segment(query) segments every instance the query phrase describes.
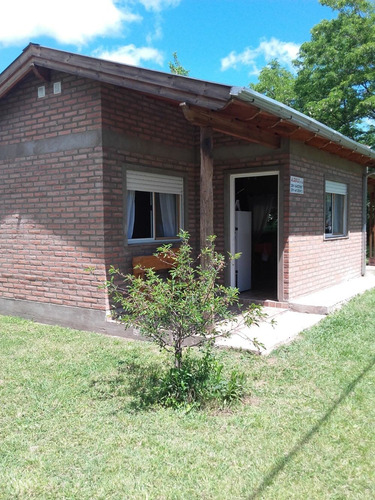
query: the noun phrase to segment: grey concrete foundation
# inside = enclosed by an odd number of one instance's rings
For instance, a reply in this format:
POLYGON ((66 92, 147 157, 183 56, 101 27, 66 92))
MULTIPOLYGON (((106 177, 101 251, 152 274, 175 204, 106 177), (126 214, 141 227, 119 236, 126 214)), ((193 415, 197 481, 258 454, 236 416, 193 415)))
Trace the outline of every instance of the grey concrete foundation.
POLYGON ((141 337, 135 333, 133 329, 129 329, 125 330, 124 326, 108 319, 105 311, 57 305, 32 301, 10 299, 0 298, 0 315, 20 317, 44 324, 57 325, 80 330, 96 332, 108 335, 119 336, 125 338, 141 340, 141 337))

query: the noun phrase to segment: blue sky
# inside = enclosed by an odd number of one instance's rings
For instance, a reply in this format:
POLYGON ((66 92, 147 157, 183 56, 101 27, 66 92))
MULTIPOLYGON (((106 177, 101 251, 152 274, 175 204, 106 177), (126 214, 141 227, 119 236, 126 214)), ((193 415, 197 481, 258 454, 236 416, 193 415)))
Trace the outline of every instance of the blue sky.
POLYGON ((172 54, 176 51, 183 66, 191 71, 189 76, 206 80, 233 85, 246 86, 251 82, 256 82, 259 71, 269 60, 276 57, 290 70, 290 61, 297 55, 300 44, 310 39, 310 29, 323 19, 330 19, 334 15, 330 9, 319 4, 318 0, 66 0, 58 2, 54 0, 13 0, 4 6, 0 20, 0 73, 22 52, 22 49, 31 41, 45 46, 168 72, 168 62, 172 60, 172 54))

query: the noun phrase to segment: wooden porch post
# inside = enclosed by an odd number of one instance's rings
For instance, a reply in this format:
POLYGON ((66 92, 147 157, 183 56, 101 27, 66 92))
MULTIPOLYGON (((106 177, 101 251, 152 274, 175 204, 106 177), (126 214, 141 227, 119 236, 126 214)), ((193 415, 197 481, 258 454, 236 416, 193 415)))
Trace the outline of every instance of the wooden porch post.
POLYGON ((207 237, 213 235, 213 131, 211 127, 206 127, 202 126, 200 129, 200 191, 200 245, 202 249, 206 245, 207 237))

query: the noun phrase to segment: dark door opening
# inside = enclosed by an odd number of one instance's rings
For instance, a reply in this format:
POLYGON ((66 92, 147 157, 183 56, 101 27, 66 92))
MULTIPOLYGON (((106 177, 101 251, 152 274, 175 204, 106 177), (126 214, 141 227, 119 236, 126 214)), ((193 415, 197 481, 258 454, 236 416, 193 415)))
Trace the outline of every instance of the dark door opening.
MULTIPOLYGON (((239 177, 235 179, 235 208, 236 212, 249 214, 247 219, 251 219, 251 237, 247 238, 249 248, 242 257, 252 262, 242 262, 242 267, 239 264, 236 278, 236 285, 243 282, 240 274, 244 268, 248 274, 246 264, 251 267, 251 279, 246 281, 248 285, 240 291, 255 299, 270 299, 277 300, 278 248, 278 175, 258 175, 257 176, 239 177)), ((236 240, 242 240, 241 235, 245 234, 245 228, 239 224, 236 224, 236 240)))

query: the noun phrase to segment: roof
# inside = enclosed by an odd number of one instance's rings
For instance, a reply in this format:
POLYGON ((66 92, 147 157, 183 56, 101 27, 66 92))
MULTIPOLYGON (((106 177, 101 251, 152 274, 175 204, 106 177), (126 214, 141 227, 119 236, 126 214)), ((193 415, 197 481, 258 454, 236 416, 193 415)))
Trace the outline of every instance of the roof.
POLYGON ((33 71, 40 79, 48 80, 50 70, 56 70, 134 90, 167 101, 176 106, 180 105, 185 117, 195 125, 210 126, 215 130, 274 148, 279 148, 281 138, 290 138, 369 167, 375 167, 375 151, 364 145, 354 141, 313 119, 287 106, 245 87, 235 87, 127 65, 44 47, 36 44, 29 44, 18 58, 0 74, 0 99, 28 74, 33 71))

